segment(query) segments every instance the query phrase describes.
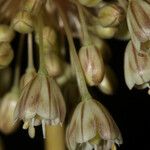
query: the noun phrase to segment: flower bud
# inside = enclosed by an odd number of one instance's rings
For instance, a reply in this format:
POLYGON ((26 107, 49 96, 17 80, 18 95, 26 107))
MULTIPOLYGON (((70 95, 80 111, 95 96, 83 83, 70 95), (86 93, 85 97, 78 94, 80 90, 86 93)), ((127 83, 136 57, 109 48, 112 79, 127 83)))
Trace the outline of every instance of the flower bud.
POLYGON ((113 95, 115 93, 117 86, 117 79, 113 71, 109 66, 105 66, 105 73, 104 77, 102 81, 98 86, 101 91, 105 94, 109 95, 113 95))
POLYGON ((83 101, 79 103, 74 112, 70 123, 67 129, 66 134, 67 145, 69 150, 73 150, 78 149, 83 145, 88 143, 91 147, 91 149, 97 149, 100 147, 108 147, 107 150, 110 150, 114 143, 115 144, 122 144, 122 139, 121 134, 116 124, 113 119, 109 113, 103 105, 97 101, 93 99, 83 101))
POLYGON ((103 0, 79 0, 79 2, 83 5, 84 5, 88 7, 94 7, 95 6, 103 0))
POLYGON ((13 114, 19 97, 18 91, 15 91, 18 89, 13 89, 13 90, 6 94, 4 96, 1 101, 0 106, 0 129, 3 133, 8 134, 12 133, 18 126, 18 122, 15 122, 14 124, 14 119, 13 114))
POLYGON ((28 12, 29 12, 33 15, 38 15, 39 11, 40 11, 42 6, 46 3, 46 0, 26 0, 23 6, 23 9, 28 12))
POLYGON ((149 51, 150 49, 150 17, 150 6, 149 2, 142 0, 131 0, 130 2, 129 0, 129 5, 127 13, 127 19, 129 31, 131 35, 131 38, 136 49, 139 51, 143 50, 144 51, 149 51))
POLYGON ((26 11, 21 11, 19 12, 18 12, 12 22, 12 25, 14 29, 15 30, 20 33, 24 33, 23 34, 32 32, 34 27, 33 26, 34 22, 33 24, 33 19, 30 13, 26 11))
POLYGON ((85 46, 80 49, 79 53, 79 57, 84 73, 87 83, 92 86, 97 85, 102 81, 104 74, 104 65, 102 56, 100 54, 97 49, 94 45, 88 45, 90 46, 85 46))
POLYGON ((110 60, 112 56, 111 50, 109 46, 105 41, 101 39, 96 36, 92 36, 91 38, 94 45, 96 46, 100 56, 101 54, 102 56, 102 57, 104 61, 104 62, 108 63, 110 60))
POLYGON ((12 60, 14 56, 14 54, 10 44, 6 43, 0 43, 0 69, 4 68, 9 65, 12 60))
POLYGON ((63 68, 63 63, 60 59, 59 56, 58 56, 53 52, 51 52, 46 54, 45 53, 44 57, 46 68, 49 75, 49 76, 54 77, 60 76, 62 74, 63 70, 64 66, 63 68))
MULTIPOLYGON (((49 52, 53 47, 54 49, 54 47, 56 43, 56 37, 57 39, 55 31, 49 26, 46 26, 42 29, 43 33, 43 49, 45 53, 49 52)), ((37 33, 35 38, 37 43, 39 43, 39 33, 38 35, 37 33)))
POLYGON ((22 89, 35 77, 37 73, 36 72, 34 68, 30 68, 26 70, 26 72, 22 77, 20 81, 20 89, 22 89))
POLYGON ((150 82, 150 57, 149 53, 143 52, 145 51, 140 51, 140 52, 136 50, 132 42, 130 41, 127 46, 126 48, 124 62, 124 68, 125 80, 127 85, 129 89, 131 89, 136 85, 142 85, 150 82))
POLYGON ((98 17, 100 24, 104 27, 111 27, 118 26, 122 21, 125 17, 124 11, 119 5, 115 4, 110 4, 106 5, 100 9, 98 13, 98 17))
POLYGON ((91 27, 90 28, 89 30, 98 36, 103 39, 109 39, 113 37, 114 37, 114 36, 116 33, 117 32, 117 28, 113 27, 103 27, 100 25, 95 25, 91 27))
POLYGON ((8 26, 4 24, 0 24, 0 42, 11 42, 13 39, 15 34, 13 30, 8 26))

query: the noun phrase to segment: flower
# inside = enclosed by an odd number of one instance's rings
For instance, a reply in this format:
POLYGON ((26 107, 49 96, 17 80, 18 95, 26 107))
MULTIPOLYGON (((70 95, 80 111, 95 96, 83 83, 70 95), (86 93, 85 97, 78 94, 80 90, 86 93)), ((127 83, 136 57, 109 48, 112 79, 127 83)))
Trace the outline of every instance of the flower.
POLYGON ((53 79, 46 75, 42 73, 38 73, 23 89, 21 93, 20 99, 15 111, 15 119, 20 119, 24 121, 23 129, 28 129, 29 135, 32 139, 35 135, 35 131, 34 126, 36 126, 42 124, 43 133, 44 139, 45 137, 45 124, 55 125, 63 123, 65 118, 66 110, 66 109, 63 97, 59 88, 54 79, 53 79))
POLYGON ((130 40, 126 48, 124 62, 124 68, 125 80, 127 85, 129 89, 131 89, 136 85, 142 85, 146 83, 147 83, 148 87, 149 86, 148 82, 150 81, 150 55, 144 51, 140 51, 140 52, 136 50, 136 48, 130 40))
MULTIPOLYGON (((66 137, 68 149, 71 150, 75 150, 85 146, 86 145, 90 145, 87 147, 91 147, 95 149, 99 147, 110 147, 102 150, 109 150, 115 143, 118 144, 122 144, 122 139, 121 134, 116 124, 112 118, 109 113, 103 105, 97 101, 93 99, 92 99, 80 102, 76 108, 71 121, 67 129, 66 137)), ((91 148, 86 148, 89 149, 91 148)))
POLYGON ((135 47, 138 51, 143 50, 147 51, 150 50, 150 5, 149 1, 143 0, 130 0, 127 12, 127 19, 129 31, 131 35, 131 38, 135 47))

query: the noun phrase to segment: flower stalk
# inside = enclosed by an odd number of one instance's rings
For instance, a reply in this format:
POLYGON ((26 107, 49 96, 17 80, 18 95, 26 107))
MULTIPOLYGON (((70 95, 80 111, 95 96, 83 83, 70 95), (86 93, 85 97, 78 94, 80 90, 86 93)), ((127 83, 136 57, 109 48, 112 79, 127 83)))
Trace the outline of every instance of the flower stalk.
POLYGON ((63 11, 63 10, 59 4, 58 5, 58 9, 61 17, 63 21, 64 27, 67 37, 69 45, 70 55, 73 67, 75 68, 75 71, 77 79, 79 89, 82 99, 83 100, 87 100, 91 98, 91 96, 87 88, 87 87, 84 76, 83 72, 78 56, 76 52, 76 50, 72 36, 69 25, 68 24, 65 14, 63 11))
POLYGON ((28 67, 26 68, 30 69, 34 69, 33 56, 33 46, 32 37, 32 33, 29 33, 28 36, 28 67))
POLYGON ((85 21, 85 18, 82 6, 78 1, 75 1, 78 11, 81 23, 81 25, 83 36, 83 43, 84 45, 88 45, 91 44, 90 38, 88 32, 88 28, 85 21))

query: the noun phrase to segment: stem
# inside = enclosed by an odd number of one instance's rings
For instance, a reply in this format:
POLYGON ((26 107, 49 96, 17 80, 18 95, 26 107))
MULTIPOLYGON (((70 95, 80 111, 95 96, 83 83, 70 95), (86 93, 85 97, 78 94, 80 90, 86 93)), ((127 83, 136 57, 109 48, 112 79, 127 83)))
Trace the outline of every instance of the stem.
POLYGON ((24 35, 21 35, 20 38, 18 47, 18 51, 16 61, 15 72, 14 76, 14 80, 13 87, 18 87, 19 83, 20 71, 21 57, 24 43, 24 35))
POLYGON ((84 76, 83 72, 78 56, 76 52, 76 50, 73 39, 72 34, 70 30, 69 25, 67 21, 66 17, 62 9, 58 3, 57 7, 59 11, 59 12, 64 24, 64 28, 66 33, 69 45, 70 52, 70 56, 71 58, 72 64, 75 69, 76 76, 79 89, 82 99, 82 100, 86 100, 91 98, 91 95, 90 95, 88 90, 87 87, 84 76))
POLYGON ((26 68, 30 69, 34 69, 33 58, 33 46, 32 37, 32 33, 29 33, 28 36, 28 67, 26 68))
POLYGON ((60 125, 52 126, 48 126, 47 124, 46 129, 46 133, 45 148, 47 150, 65 150, 65 140, 64 136, 65 138, 64 131, 64 127, 60 125))
POLYGON ((37 72, 46 73, 47 75, 47 72, 45 66, 44 56, 43 51, 43 31, 42 33, 43 26, 43 22, 41 14, 39 14, 38 23, 38 27, 37 31, 39 38, 39 52, 40 62, 39 71, 37 72))
POLYGON ((83 43, 84 45, 88 45, 92 43, 91 42, 88 32, 88 28, 86 24, 84 14, 83 9, 81 5, 78 1, 79 0, 75 1, 76 5, 77 6, 80 19, 81 23, 81 26, 83 34, 83 43))

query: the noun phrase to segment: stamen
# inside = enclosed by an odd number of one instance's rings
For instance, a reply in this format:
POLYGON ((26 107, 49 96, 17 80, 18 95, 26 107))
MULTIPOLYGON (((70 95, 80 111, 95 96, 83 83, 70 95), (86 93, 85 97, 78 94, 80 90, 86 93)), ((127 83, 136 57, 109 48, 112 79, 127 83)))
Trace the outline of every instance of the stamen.
POLYGON ((32 117, 31 123, 28 129, 28 133, 31 138, 34 138, 35 136, 35 132, 34 123, 35 119, 33 118, 32 117))
POLYGON ((97 145, 94 145, 94 150, 97 150, 97 145))
POLYGON ((45 139, 46 138, 45 131, 45 120, 43 118, 42 122, 42 126, 43 138, 45 139))
POLYGON ((25 121, 22 128, 24 129, 28 129, 29 127, 29 121, 25 121))
POLYGON ((32 138, 36 137, 35 136, 35 130, 34 126, 29 126, 28 131, 29 136, 32 138))
POLYGON ((35 119, 33 117, 32 120, 31 125, 34 126, 35 119))

